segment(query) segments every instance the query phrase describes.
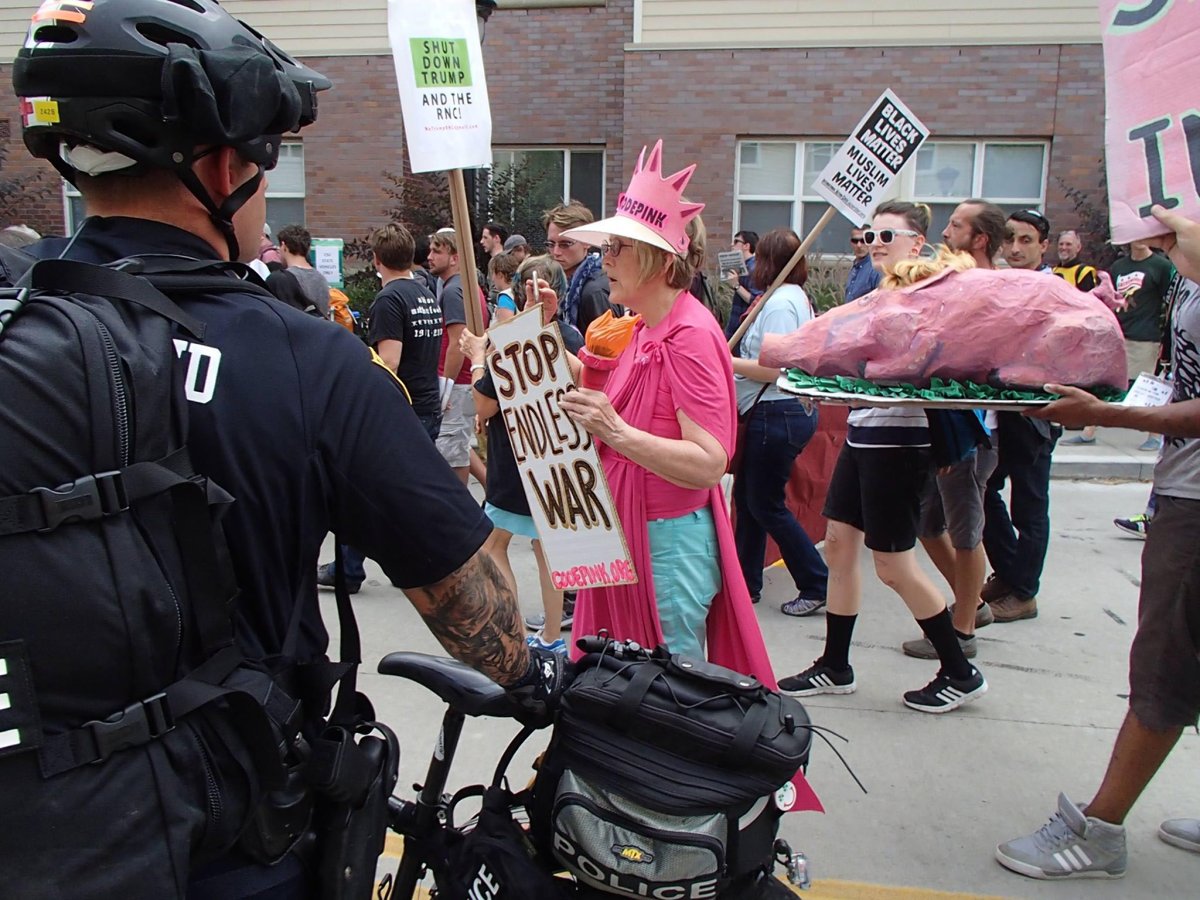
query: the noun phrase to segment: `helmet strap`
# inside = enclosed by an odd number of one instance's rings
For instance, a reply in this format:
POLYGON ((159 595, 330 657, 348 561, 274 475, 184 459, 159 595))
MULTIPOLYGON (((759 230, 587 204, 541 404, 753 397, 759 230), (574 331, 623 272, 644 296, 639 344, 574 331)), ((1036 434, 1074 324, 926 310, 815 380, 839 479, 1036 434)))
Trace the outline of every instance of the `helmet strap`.
POLYGON ((190 165, 192 159, 189 164, 177 166, 175 170, 179 178, 188 189, 207 210, 213 223, 221 233, 227 243, 230 261, 237 262, 240 254, 240 250, 232 220, 237 211, 256 193, 265 175, 264 167, 256 164, 256 173, 233 191, 219 207, 194 172, 190 165))

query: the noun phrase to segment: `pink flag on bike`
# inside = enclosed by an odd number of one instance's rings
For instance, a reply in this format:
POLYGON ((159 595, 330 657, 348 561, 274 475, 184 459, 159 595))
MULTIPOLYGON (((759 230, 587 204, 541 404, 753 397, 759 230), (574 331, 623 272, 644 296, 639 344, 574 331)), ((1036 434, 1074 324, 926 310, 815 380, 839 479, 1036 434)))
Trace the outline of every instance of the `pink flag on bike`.
POLYGON ((1106 87, 1106 155, 1112 241, 1118 245, 1166 231, 1151 215, 1150 206, 1157 203, 1193 219, 1200 218, 1200 118, 1195 97, 1196 84, 1200 84, 1200 57, 1195 50, 1200 33, 1200 3, 1185 0, 1100 0, 1106 87))

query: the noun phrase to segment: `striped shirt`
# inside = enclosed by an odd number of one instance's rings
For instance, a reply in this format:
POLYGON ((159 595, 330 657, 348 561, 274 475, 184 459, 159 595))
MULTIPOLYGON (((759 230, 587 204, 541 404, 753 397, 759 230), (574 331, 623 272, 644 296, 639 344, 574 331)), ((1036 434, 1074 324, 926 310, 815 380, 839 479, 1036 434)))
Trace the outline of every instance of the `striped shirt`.
POLYGON ((873 449, 891 447, 930 447, 928 421, 923 409, 919 407, 881 407, 851 410, 848 417, 848 433, 847 444, 853 447, 873 449))

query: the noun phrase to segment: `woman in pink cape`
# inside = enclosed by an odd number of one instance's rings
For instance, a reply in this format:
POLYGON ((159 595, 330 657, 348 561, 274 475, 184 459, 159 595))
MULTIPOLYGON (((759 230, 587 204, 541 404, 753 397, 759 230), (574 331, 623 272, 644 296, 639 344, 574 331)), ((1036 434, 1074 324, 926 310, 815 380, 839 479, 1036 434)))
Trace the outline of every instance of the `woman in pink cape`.
POLYGON ((565 232, 564 236, 602 247, 613 304, 622 304, 642 317, 602 391, 583 389, 566 394, 561 407, 595 437, 639 583, 580 591, 575 612, 575 634, 593 634, 605 628, 614 638, 635 640, 649 648, 665 643, 672 651, 703 658, 755 677, 773 689, 776 682, 739 565, 728 515, 719 486, 735 443, 736 407, 730 356, 720 328, 711 313, 686 290, 703 259, 703 241, 691 240, 701 229, 696 218, 703 207, 681 197, 695 165, 663 179, 661 172, 662 141, 647 156, 644 148, 627 191, 619 197, 615 216, 565 232))

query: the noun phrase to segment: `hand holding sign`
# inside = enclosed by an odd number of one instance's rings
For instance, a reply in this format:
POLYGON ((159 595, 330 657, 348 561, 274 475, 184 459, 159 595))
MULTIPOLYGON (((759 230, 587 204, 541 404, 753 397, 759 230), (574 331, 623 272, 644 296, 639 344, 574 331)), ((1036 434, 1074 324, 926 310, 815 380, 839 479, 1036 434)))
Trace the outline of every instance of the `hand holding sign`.
POLYGON ((1159 222, 1172 229, 1172 233, 1151 239, 1147 242, 1164 250, 1181 275, 1195 282, 1200 282, 1200 223, 1156 205, 1151 212, 1159 222))
POLYGON ((584 389, 576 389, 568 392, 561 398, 560 405, 570 418, 584 428, 595 438, 603 442, 611 444, 618 434, 628 426, 615 411, 607 395, 600 391, 584 389))
POLYGON ((465 358, 469 359, 473 368, 478 365, 482 365, 486 356, 487 338, 483 335, 476 335, 468 329, 464 329, 459 339, 459 349, 465 358))

